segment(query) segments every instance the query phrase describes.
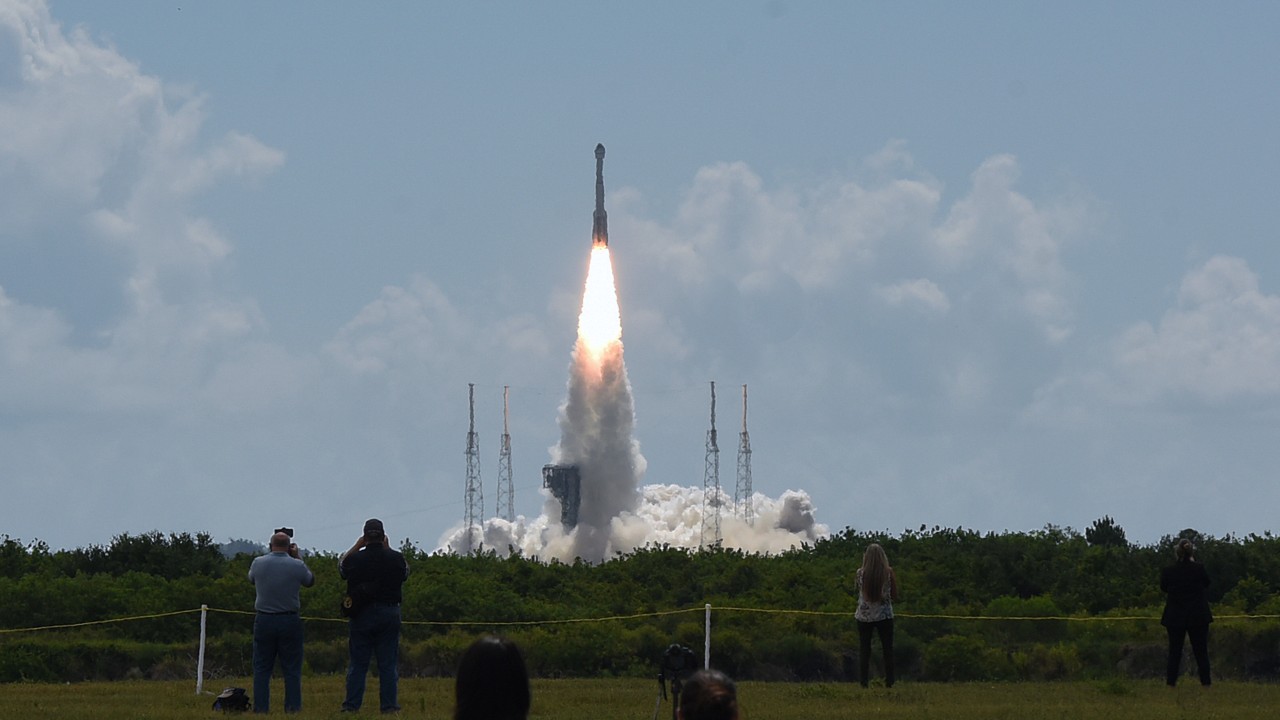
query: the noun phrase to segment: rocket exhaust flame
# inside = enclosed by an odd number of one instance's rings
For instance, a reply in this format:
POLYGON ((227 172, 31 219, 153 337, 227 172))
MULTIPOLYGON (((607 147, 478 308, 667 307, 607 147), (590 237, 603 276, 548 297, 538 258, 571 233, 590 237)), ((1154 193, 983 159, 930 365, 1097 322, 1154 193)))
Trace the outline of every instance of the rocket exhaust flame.
POLYGON ((621 341, 621 330, 620 313, 612 270, 610 253, 607 245, 595 245, 591 251, 589 268, 578 323, 578 338, 593 359, 598 368, 601 358, 608 344, 621 341))

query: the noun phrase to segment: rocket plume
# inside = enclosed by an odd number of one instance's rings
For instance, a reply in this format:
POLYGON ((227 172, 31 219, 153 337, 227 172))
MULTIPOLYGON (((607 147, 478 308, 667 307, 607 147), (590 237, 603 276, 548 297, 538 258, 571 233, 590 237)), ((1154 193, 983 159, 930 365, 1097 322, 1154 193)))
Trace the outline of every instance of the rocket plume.
MULTIPOLYGON (((634 404, 623 358, 621 318, 609 247, 603 183, 603 144, 596 147, 596 202, 590 260, 579 317, 577 339, 572 350, 566 400, 559 411, 560 442, 550 449, 554 465, 576 467, 581 482, 576 526, 568 530, 560 521, 560 501, 548 492, 542 515, 532 520, 493 518, 485 522, 483 546, 501 552, 510 546, 527 555, 567 560, 577 557, 592 562, 657 543, 697 548, 701 541, 702 512, 708 507, 702 488, 667 485, 641 486, 647 464, 634 437, 634 404)), ((753 525, 738 517, 724 518, 723 545, 753 552, 780 552, 828 534, 827 527, 816 522, 812 503, 805 492, 789 490, 776 500, 757 494, 748 499, 757 522, 753 525)), ((440 549, 471 548, 471 528, 455 527, 441 537, 440 549)), ((721 496, 720 506, 732 505, 732 499, 721 496)))
POLYGON ((577 465, 581 479, 581 497, 577 526, 573 534, 573 555, 592 561, 602 560, 611 549, 609 539, 611 522, 622 514, 634 512, 639 500, 638 489, 646 464, 633 437, 634 405, 623 358, 620 316, 608 245, 593 245, 579 319, 578 336, 572 353, 567 399, 560 412, 561 441, 552 451, 554 464, 577 465))

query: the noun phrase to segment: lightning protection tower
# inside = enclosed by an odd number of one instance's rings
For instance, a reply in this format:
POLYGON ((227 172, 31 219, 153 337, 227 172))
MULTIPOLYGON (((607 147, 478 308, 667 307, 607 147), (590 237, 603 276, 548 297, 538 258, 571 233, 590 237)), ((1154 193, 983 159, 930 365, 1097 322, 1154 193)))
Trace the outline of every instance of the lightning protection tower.
POLYGON ((483 501, 478 444, 478 437, 475 431, 474 412, 474 383, 469 383, 469 430, 467 434, 466 455, 466 476, 464 525, 466 534, 462 550, 464 554, 470 554, 478 549, 483 537, 482 530, 477 526, 482 523, 483 511, 483 501))
POLYGON ((715 423, 715 382, 711 380, 711 403, 710 428, 707 434, 704 476, 704 490, 701 535, 701 546, 705 547, 709 545, 718 547, 721 543, 721 492, 719 476, 719 453, 715 423))
POLYGON ((747 427, 747 387, 745 383, 742 387, 743 400, 742 427, 737 457, 737 471, 734 502, 736 514, 745 520, 749 526, 753 526, 754 522, 751 457, 752 452, 747 427))
POLYGON ((508 398, 509 386, 504 385, 503 394, 503 433, 501 437, 501 443, 498 468, 496 516, 514 523, 514 493, 512 481, 510 438, 508 424, 508 398))

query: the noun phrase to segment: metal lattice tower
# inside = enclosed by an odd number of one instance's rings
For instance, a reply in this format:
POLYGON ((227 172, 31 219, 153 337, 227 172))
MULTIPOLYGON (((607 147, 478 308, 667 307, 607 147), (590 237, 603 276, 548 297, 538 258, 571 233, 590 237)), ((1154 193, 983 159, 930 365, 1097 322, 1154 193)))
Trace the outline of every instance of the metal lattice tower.
POLYGON ((743 399, 742 427, 737 457, 737 472, 734 501, 735 513, 746 521, 749 526, 754 526, 754 511, 752 503, 752 479, 751 456, 752 452, 747 427, 747 384, 742 385, 743 399))
POLYGON ((510 436, 508 426, 508 398, 509 386, 504 385, 503 394, 503 433, 501 437, 501 443, 498 468, 496 516, 514 523, 514 492, 512 480, 510 436))
POLYGON ((470 418, 466 449, 466 478, 464 523, 466 534, 462 550, 463 554, 470 554, 478 549, 483 539, 482 529, 477 527, 483 522, 483 501, 478 442, 478 437, 475 431, 474 410, 474 383, 469 383, 469 408, 470 418))
POLYGON ((715 382, 711 380, 711 401, 710 428, 707 435, 704 476, 704 489, 701 535, 701 547, 712 545, 718 547, 721 543, 721 490, 719 476, 719 452, 715 422, 715 382))

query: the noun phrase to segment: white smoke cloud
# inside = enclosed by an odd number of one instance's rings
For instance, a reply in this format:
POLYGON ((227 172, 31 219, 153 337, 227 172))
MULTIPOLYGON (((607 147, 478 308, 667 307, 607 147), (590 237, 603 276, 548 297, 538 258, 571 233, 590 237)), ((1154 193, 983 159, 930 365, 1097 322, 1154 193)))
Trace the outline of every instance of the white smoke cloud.
POLYGON ((552 452, 552 463, 577 466, 581 477, 581 503, 575 537, 575 555, 590 560, 602 560, 608 552, 610 522, 624 513, 633 511, 638 500, 637 488, 647 466, 633 437, 634 411, 630 385, 626 374, 621 341, 615 341, 606 346, 597 364, 580 338, 574 349, 567 398, 560 415, 561 442, 552 452))
MULTIPOLYGON (((634 510, 622 512, 610 520, 601 558, 642 548, 667 545, 693 549, 701 546, 705 494, 701 488, 666 485, 647 485, 638 490, 638 503, 634 510)), ((829 535, 829 527, 816 521, 816 511, 809 495, 804 490, 788 490, 775 499, 756 493, 751 499, 755 520, 750 525, 741 517, 726 511, 732 504, 727 502, 721 521, 722 546, 757 553, 780 553, 829 535)), ((547 494, 548 504, 556 512, 532 518, 520 516, 513 522, 498 518, 487 519, 483 528, 483 548, 504 554, 512 547, 527 557, 567 560, 585 556, 576 553, 572 535, 567 536, 559 522, 558 504, 547 494)), ((460 524, 446 532, 438 542, 438 551, 454 551, 466 547, 466 531, 460 524)))

